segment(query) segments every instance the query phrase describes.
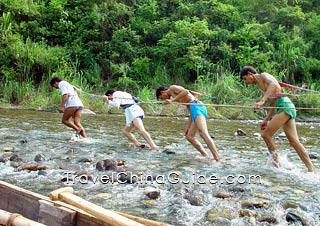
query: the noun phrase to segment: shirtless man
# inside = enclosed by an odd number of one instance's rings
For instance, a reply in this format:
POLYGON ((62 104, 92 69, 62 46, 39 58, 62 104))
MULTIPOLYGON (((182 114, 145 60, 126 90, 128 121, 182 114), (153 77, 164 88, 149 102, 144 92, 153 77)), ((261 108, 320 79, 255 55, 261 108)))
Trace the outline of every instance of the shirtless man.
POLYGON ((309 172, 317 172, 311 161, 308 153, 300 142, 297 131, 295 119, 296 117, 296 110, 294 105, 288 97, 282 95, 282 89, 276 78, 266 72, 258 74, 254 68, 250 66, 245 66, 240 73, 240 78, 244 80, 248 84, 258 84, 259 89, 264 93, 263 98, 259 102, 255 103, 254 108, 257 109, 261 109, 267 100, 270 102, 270 106, 276 108, 271 108, 266 116, 263 120, 260 126, 261 130, 263 130, 262 137, 264 140, 273 159, 273 163, 276 167, 280 167, 280 165, 278 157, 276 144, 272 137, 281 127, 282 127, 290 144, 295 150, 308 169, 309 172))
POLYGON ((198 100, 194 97, 201 94, 197 92, 187 90, 181 86, 176 85, 172 85, 168 88, 161 86, 156 91, 156 95, 157 99, 163 99, 165 104, 169 104, 173 102, 185 103, 190 113, 189 120, 185 133, 186 139, 200 152, 202 156, 209 157, 208 153, 205 150, 201 143, 197 140, 196 136, 196 132, 199 131, 200 136, 202 137, 210 150, 215 160, 219 162, 220 158, 217 149, 213 140, 208 132, 206 121, 207 111, 206 107, 198 100))

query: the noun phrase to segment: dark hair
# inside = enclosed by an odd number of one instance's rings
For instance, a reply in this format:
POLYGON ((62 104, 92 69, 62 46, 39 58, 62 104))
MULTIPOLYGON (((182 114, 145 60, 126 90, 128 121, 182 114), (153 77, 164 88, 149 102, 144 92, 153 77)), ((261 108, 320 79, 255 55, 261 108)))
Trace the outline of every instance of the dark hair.
POLYGON ((240 73, 240 79, 241 79, 249 73, 247 72, 250 72, 254 74, 257 74, 257 72, 254 67, 250 66, 244 66, 240 73))
POLYGON ((156 96, 158 100, 159 100, 161 93, 161 92, 166 90, 169 88, 162 86, 160 86, 156 91, 156 96))
POLYGON ((115 91, 111 89, 110 89, 106 91, 105 95, 107 96, 111 94, 112 95, 115 91))
POLYGON ((63 80, 59 77, 53 77, 50 81, 50 85, 53 86, 56 82, 60 82, 63 80))

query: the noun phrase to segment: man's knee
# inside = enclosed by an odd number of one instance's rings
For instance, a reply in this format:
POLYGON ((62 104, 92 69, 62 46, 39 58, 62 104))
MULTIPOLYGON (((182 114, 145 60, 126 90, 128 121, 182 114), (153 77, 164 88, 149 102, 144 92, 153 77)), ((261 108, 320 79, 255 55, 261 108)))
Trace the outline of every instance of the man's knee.
POLYGON ((196 136, 192 136, 188 134, 185 136, 188 141, 190 142, 194 141, 195 137, 196 136))
POLYGON ((268 134, 270 133, 263 132, 261 135, 261 136, 264 140, 268 140, 272 139, 272 135, 268 134))

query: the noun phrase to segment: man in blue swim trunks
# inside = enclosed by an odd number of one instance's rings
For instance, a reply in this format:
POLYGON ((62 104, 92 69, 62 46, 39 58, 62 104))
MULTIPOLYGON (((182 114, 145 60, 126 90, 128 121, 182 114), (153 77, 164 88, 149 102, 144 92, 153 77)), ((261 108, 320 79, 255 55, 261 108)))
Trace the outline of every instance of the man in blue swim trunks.
POLYGON ((311 161, 308 153, 299 140, 297 131, 295 117, 296 119, 296 110, 294 105, 287 96, 283 95, 281 86, 274 76, 264 72, 265 73, 258 74, 252 66, 245 66, 240 73, 240 78, 244 80, 248 84, 257 84, 259 88, 264 94, 263 98, 259 102, 255 103, 254 108, 258 109, 262 108, 266 101, 270 101, 270 106, 275 108, 270 108, 269 112, 263 120, 260 126, 261 130, 263 130, 262 137, 264 140, 273 159, 273 163, 276 167, 280 167, 280 165, 278 157, 276 144, 272 137, 281 127, 283 129, 290 144, 295 150, 308 169, 309 172, 316 172, 316 169, 311 161))
POLYGON ((156 91, 156 98, 164 100, 164 103, 167 104, 174 102, 182 103, 186 105, 190 113, 189 122, 185 132, 186 139, 205 157, 209 157, 202 144, 197 140, 196 136, 196 132, 199 131, 200 136, 202 137, 210 150, 215 160, 219 162, 220 158, 217 149, 213 140, 208 132, 206 120, 207 112, 206 108, 200 101, 196 99, 195 95, 200 95, 200 93, 188 90, 181 86, 176 85, 172 85, 168 88, 163 86, 159 87, 156 91))

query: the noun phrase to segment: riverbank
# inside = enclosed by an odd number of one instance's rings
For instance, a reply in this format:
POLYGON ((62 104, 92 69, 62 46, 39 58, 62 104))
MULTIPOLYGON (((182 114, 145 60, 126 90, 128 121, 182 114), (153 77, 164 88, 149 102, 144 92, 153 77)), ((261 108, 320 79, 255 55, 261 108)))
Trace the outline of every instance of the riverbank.
MULTIPOLYGON (((235 108, 223 106, 214 107, 212 106, 207 106, 208 112, 208 119, 214 119, 237 120, 262 120, 265 115, 267 111, 265 109, 261 110, 256 110, 249 108, 235 108)), ((186 106, 171 104, 173 105, 158 105, 157 108, 153 108, 146 106, 142 106, 147 116, 160 117, 188 117, 188 112, 185 107, 186 106)), ((6 105, 0 104, 0 109, 17 110, 23 110, 32 111, 45 112, 58 113, 57 108, 40 108, 42 107, 35 108, 22 105, 6 105)), ((320 123, 320 118, 319 114, 313 114, 309 112, 305 112, 301 113, 298 112, 298 116, 296 119, 297 122, 312 123, 320 123)), ((101 110, 85 108, 83 114, 123 114, 122 109, 107 109, 101 110)))

